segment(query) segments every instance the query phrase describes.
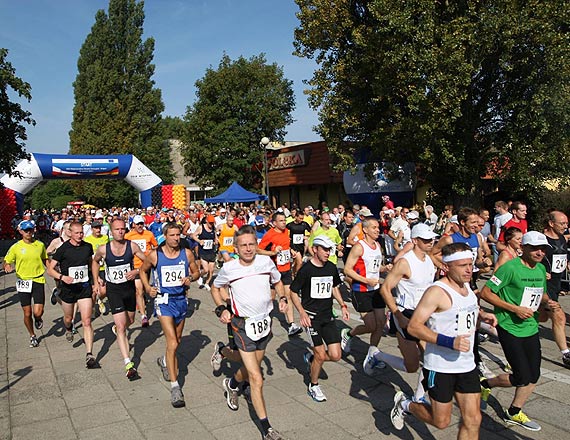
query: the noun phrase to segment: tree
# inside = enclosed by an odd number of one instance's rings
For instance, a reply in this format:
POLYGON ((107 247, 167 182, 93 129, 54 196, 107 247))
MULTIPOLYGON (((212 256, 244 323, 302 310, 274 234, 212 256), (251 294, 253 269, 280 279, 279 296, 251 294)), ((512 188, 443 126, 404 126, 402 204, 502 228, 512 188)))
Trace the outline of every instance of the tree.
POLYGON ((32 192, 27 194, 24 202, 26 206, 38 209, 45 208, 58 208, 65 207, 67 203, 75 198, 72 194, 73 192, 69 181, 49 180, 40 183, 32 192), (60 200, 64 200, 65 204, 62 206, 60 200))
POLYGON ((275 64, 267 64, 264 54, 247 59, 240 57, 233 62, 227 55, 223 55, 217 70, 208 68, 204 77, 196 82, 197 92, 197 100, 188 110, 184 118, 187 124, 186 132, 182 139, 185 147, 181 150, 187 175, 192 176, 199 185, 206 186, 211 185, 218 189, 225 189, 234 179, 247 189, 261 189, 261 178, 263 150, 258 146, 262 137, 267 136, 273 141, 282 141, 286 133, 284 127, 293 122, 291 113, 295 106, 292 82, 284 78, 283 70, 275 64))
MULTIPOLYGON (((70 142, 72 154, 134 154, 167 183, 172 179, 169 150, 164 147, 164 139, 161 135, 161 113, 164 109, 160 90, 155 88, 152 78, 155 68, 152 62, 155 41, 151 38, 142 41, 144 17, 143 3, 132 0, 110 0, 108 15, 103 9, 97 12, 94 24, 81 49, 78 61, 78 74, 74 83, 75 102, 70 142)), ((76 195, 82 195, 96 205, 103 206, 134 204, 136 199, 134 190, 120 181, 76 181, 74 185, 76 195)))
POLYGON ((23 124, 35 125, 35 121, 31 117, 31 113, 23 109, 19 103, 11 102, 8 95, 8 89, 13 90, 20 98, 23 97, 29 102, 31 99, 31 85, 16 76, 16 72, 11 63, 7 61, 8 50, 4 48, 0 48, 0 146, 2 154, 0 154, 0 173, 12 173, 16 165, 16 162, 23 159, 29 159, 29 155, 25 151, 25 146, 24 141, 27 140, 26 128, 23 124))
POLYGON ((318 133, 327 141, 339 170, 354 165, 354 153, 363 145, 370 150, 371 161, 416 162, 420 178, 426 179, 438 195, 459 204, 480 199, 481 177, 491 171, 496 179, 515 191, 533 190, 545 179, 566 176, 570 170, 569 126, 570 58, 569 32, 570 4, 563 0, 545 2, 530 0, 520 2, 423 0, 412 2, 384 0, 342 0, 332 3, 325 0, 298 0, 300 25, 295 31, 296 55, 315 59, 319 66, 309 84, 309 104, 319 111, 318 133))

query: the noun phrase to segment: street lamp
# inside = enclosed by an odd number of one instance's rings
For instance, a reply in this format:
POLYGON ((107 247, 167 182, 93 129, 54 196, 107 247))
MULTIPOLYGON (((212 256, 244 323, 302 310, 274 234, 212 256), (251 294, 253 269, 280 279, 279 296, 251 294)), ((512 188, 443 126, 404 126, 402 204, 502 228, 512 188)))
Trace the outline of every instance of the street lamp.
POLYGON ((268 137, 263 137, 260 142, 260 146, 263 150, 264 156, 264 170, 265 188, 265 192, 267 197, 268 203, 270 199, 269 190, 268 169, 267 144, 268 145, 270 141, 268 137))

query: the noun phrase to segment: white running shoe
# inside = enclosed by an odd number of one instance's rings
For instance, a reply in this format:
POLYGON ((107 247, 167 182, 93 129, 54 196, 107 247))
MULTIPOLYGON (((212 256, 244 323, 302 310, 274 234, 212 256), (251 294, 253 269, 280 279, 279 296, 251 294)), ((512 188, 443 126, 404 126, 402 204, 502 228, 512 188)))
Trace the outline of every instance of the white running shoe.
POLYGON ((373 346, 370 346, 366 356, 363 362, 363 369, 366 375, 372 375, 374 371, 374 368, 376 368, 379 361, 376 359, 375 354, 379 352, 380 351, 377 347, 373 346))
POLYGON ((398 391, 394 397, 394 405, 391 411, 390 416, 391 421, 393 425, 396 430, 402 430, 404 426, 404 421, 405 411, 401 408, 401 403, 407 399, 406 395, 402 391, 398 391))
POLYGON ((327 400, 319 385, 313 385, 309 383, 308 390, 308 395, 311 396, 314 401, 319 402, 323 402, 327 400))

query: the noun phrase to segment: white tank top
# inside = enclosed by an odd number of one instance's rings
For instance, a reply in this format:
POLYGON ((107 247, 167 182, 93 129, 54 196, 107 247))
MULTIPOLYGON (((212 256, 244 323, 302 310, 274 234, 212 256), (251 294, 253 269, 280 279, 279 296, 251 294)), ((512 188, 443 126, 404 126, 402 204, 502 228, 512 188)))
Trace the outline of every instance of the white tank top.
POLYGON ((398 294, 396 299, 396 303, 401 311, 405 309, 415 310, 420 299, 427 288, 433 283, 436 270, 432 261, 426 254, 424 262, 420 260, 412 249, 402 257, 408 262, 411 274, 411 278, 408 279, 402 278, 398 284, 397 288, 398 294))
POLYGON ((475 363, 473 351, 475 333, 479 309, 476 296, 466 282, 465 286, 468 292, 467 296, 462 295, 446 284, 437 281, 432 285, 442 288, 449 296, 453 304, 448 310, 432 314, 426 324, 433 332, 453 337, 460 335, 470 334, 470 345, 471 349, 467 352, 462 352, 433 344, 427 343, 424 359, 424 367, 429 370, 444 373, 466 373, 475 369, 475 363))
MULTIPOLYGON (((362 276, 369 278, 379 278, 380 274, 380 269, 383 258, 380 245, 378 242, 374 242, 375 248, 372 248, 365 240, 360 240, 359 242, 364 252, 355 265, 354 269, 362 276)), ((379 289, 379 284, 372 286, 355 283, 353 285, 353 290, 362 291, 370 291, 379 289), (354 287, 358 284, 358 288, 354 287)))

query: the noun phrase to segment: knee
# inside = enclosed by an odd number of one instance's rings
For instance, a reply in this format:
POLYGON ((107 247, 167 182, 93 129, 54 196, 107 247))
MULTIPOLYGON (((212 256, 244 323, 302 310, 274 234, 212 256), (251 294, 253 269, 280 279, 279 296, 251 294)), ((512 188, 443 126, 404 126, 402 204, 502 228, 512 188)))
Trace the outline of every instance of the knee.
POLYGON ((31 317, 32 316, 32 312, 31 309, 24 309, 23 312, 24 318, 26 318, 26 319, 31 317))
POLYGON ((332 351, 334 352, 329 352, 329 357, 331 361, 336 362, 340 360, 341 358, 341 352, 339 351, 332 351))
POLYGON ((419 368, 419 362, 408 362, 404 361, 404 365, 406 369, 406 372, 411 373, 416 373, 419 368))
POLYGON ((562 308, 558 308, 553 316, 553 322, 558 325, 563 326, 566 324, 566 316, 562 308))
POLYGON ((434 426, 439 429, 444 429, 448 427, 451 421, 451 414, 444 414, 442 415, 437 415, 434 419, 434 426))
POLYGON ((167 341, 167 350, 176 352, 175 351, 177 350, 179 343, 176 337, 171 340, 167 341))
POLYGON ((83 328, 90 328, 91 326, 91 318, 82 318, 82 324, 83 328))
POLYGON ((326 352, 315 351, 314 354, 314 360, 318 362, 319 363, 324 363, 326 359, 326 352))
POLYGON ((263 378, 260 372, 248 372, 248 376, 249 382, 252 387, 259 388, 261 389, 263 386, 263 378))
POLYGON ((479 427, 481 423, 482 419, 481 413, 480 411, 476 411, 471 414, 468 414, 462 415, 462 421, 463 425, 469 429, 471 429, 479 427))

